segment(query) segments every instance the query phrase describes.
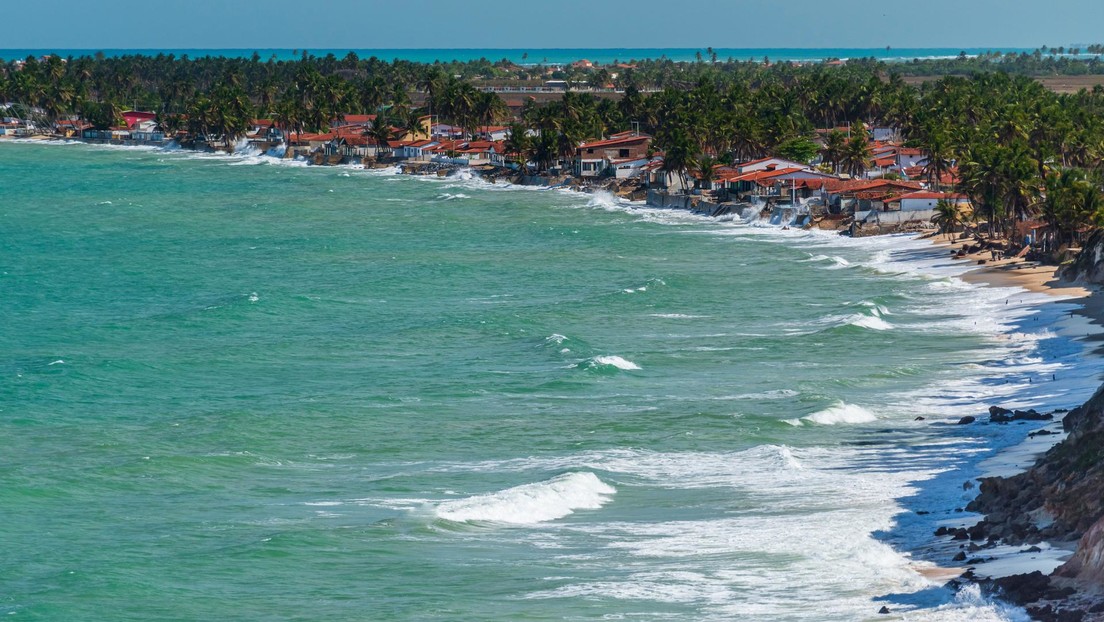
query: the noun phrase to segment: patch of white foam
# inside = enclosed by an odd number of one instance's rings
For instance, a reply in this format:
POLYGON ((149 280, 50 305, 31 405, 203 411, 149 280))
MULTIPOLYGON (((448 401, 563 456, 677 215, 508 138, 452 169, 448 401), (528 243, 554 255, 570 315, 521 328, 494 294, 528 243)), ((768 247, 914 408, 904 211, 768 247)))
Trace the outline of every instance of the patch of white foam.
POLYGON ((892 329, 894 326, 880 317, 861 314, 856 314, 850 318, 847 323, 853 326, 874 330, 883 331, 892 329))
POLYGON ((801 426, 805 422, 813 423, 821 425, 854 424, 869 423, 877 420, 877 416, 863 407, 838 401, 835 405, 799 419, 786 420, 790 425, 801 426))
POLYGON ((590 361, 593 366, 609 366, 628 371, 631 370, 639 370, 642 368, 635 363, 617 355, 603 355, 596 356, 590 361))
POLYGON ((434 510, 436 517, 455 522, 482 522, 527 525, 560 519, 582 509, 598 509, 605 505, 616 492, 615 488, 603 482, 591 472, 573 472, 542 482, 523 485, 492 493, 439 503, 434 510))

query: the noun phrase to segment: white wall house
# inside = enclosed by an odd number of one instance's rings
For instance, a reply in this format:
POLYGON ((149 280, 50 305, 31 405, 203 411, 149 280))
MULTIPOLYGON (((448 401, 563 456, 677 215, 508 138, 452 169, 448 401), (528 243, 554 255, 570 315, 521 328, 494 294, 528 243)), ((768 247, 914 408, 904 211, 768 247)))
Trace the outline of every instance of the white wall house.
POLYGON ((896 199, 900 202, 900 211, 907 211, 931 210, 935 209, 940 200, 945 200, 956 204, 962 207, 968 207, 970 204, 969 199, 963 195, 937 192, 922 191, 902 195, 896 199))

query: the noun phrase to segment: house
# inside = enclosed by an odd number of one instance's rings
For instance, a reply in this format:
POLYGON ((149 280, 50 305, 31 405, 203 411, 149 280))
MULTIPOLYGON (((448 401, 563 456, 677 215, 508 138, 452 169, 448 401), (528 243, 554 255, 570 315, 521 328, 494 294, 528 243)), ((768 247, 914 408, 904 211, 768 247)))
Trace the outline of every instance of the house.
POLYGON ((654 157, 650 157, 646 156, 634 158, 615 159, 610 161, 609 168, 612 172, 613 176, 618 179, 627 179, 640 177, 646 174, 646 167, 656 161, 662 162, 662 160, 654 157))
POLYGON ((463 129, 458 126, 442 123, 433 123, 431 127, 432 138, 459 139, 463 137, 463 129))
POLYGON ((613 135, 608 139, 581 144, 576 150, 576 155, 573 168, 575 176, 586 177, 597 177, 606 174, 610 168, 614 160, 638 160, 648 157, 651 146, 652 136, 635 132, 625 132, 613 135))
POLYGON ((125 122, 128 128, 133 128, 143 121, 155 122, 158 114, 151 112, 132 111, 124 111, 121 115, 125 122))
POLYGON ((788 160, 783 158, 773 157, 767 157, 735 165, 735 170, 739 173, 745 173, 770 169, 775 170, 790 168, 803 169, 809 169, 808 165, 803 163, 788 160))
POLYGON ((498 141, 505 140, 509 135, 509 127, 505 126, 484 126, 477 129, 476 133, 476 137, 480 138, 487 141, 498 141))
POLYGON ((835 176, 808 168, 801 165, 778 168, 773 163, 764 168, 741 173, 738 166, 734 172, 723 176, 723 188, 734 194, 750 194, 756 196, 769 197, 773 196, 782 197, 807 198, 830 182, 838 180, 835 176), (801 192, 797 192, 800 186, 801 192))
POLYGON ((925 191, 918 191, 897 196, 889 209, 893 209, 892 205, 896 202, 896 209, 903 211, 934 210, 940 201, 946 201, 961 207, 970 207, 970 201, 965 195, 959 194, 925 191))
POLYGON ((398 159, 424 160, 428 160, 430 156, 431 150, 441 144, 438 140, 426 139, 422 140, 409 140, 395 141, 393 148, 393 156, 398 159))
POLYGON ((912 182, 881 179, 871 180, 849 180, 831 181, 825 184, 822 190, 822 195, 834 213, 844 213, 850 211, 886 211, 888 206, 896 197, 922 190, 920 182, 912 182))
POLYGON ((57 122, 56 127, 57 133, 67 138, 76 137, 81 136, 83 130, 91 128, 91 124, 79 119, 77 120, 62 120, 57 122))
POLYGON ((366 128, 372 124, 377 116, 373 114, 343 114, 338 119, 334 119, 329 126, 334 129, 351 126, 356 126, 362 128, 366 128))

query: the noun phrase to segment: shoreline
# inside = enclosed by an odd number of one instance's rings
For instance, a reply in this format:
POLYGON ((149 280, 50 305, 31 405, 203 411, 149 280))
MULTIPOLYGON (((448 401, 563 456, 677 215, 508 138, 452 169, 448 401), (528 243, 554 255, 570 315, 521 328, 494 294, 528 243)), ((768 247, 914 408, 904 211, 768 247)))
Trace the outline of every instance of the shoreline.
MULTIPOLYGON (((934 581, 942 581, 956 591, 972 583, 1001 600, 1024 608, 1034 620, 1096 620, 1089 611, 1102 603, 1099 587, 1088 582, 1069 579, 1059 581, 1059 585, 1072 594, 1024 598, 1021 593, 1039 589, 1029 578, 1041 574, 1036 580, 1046 581, 1051 574, 1075 555, 1080 540, 1043 540, 1034 545, 992 538, 979 548, 972 535, 960 545, 954 530, 966 530, 990 523, 991 513, 974 514, 967 507, 967 514, 960 519, 943 522, 929 544, 926 559, 945 557, 958 546, 961 550, 950 562, 916 567, 917 572, 934 581), (1059 617, 1058 605, 1071 605, 1061 613, 1084 617, 1059 617)), ((1082 345, 1078 358, 1102 360, 1102 351, 1094 344, 1104 336, 1104 290, 1059 278, 1059 266, 1038 264, 1018 258, 992 259, 987 252, 956 256, 957 252, 972 241, 932 235, 926 237, 935 248, 947 253, 952 262, 972 262, 976 265, 959 276, 963 281, 984 287, 1014 288, 1051 297, 1042 305, 1067 304, 1076 307, 1039 328, 1082 345)), ((1080 407, 1091 395, 1070 404, 1048 401, 1042 409, 1055 417, 1040 426, 1025 430, 1023 439, 998 449, 993 454, 970 465, 978 472, 962 486, 977 491, 971 505, 981 498, 981 483, 992 478, 1007 479, 1027 472, 1051 450, 1070 435, 1064 428, 1065 410, 1080 407)), ((1047 520, 1045 516, 1032 516, 1032 522, 1037 524, 1047 520)))
MULTIPOLYGON (((1092 340, 1100 335, 1104 324, 1104 297, 1101 293, 1059 280, 1056 275, 1057 266, 1024 265, 1023 260, 1013 259, 987 261, 985 265, 970 267, 969 263, 982 259, 978 254, 959 259, 951 259, 952 252, 962 246, 962 241, 939 239, 943 236, 918 237, 933 243, 933 257, 942 257, 969 270, 955 277, 976 285, 1000 288, 1019 288, 1025 291, 1052 296, 1044 305, 1058 303, 1078 305, 1079 309, 1069 314, 1069 318, 1056 317, 1053 323, 1038 328, 1055 330, 1082 344, 1081 356, 1093 354, 1092 340), (1058 324, 1072 324, 1058 328, 1058 324)), ((994 454, 964 466, 979 472, 979 477, 971 477, 971 481, 997 474, 1021 472, 1065 436, 1057 434, 1029 437, 994 450, 994 454)), ((968 568, 936 564, 919 557, 914 561, 923 563, 924 567, 913 566, 918 573, 934 581, 947 582, 961 577, 968 568)), ((1016 566, 1015 560, 1026 561, 1015 570, 1028 573, 1032 570, 1021 551, 1026 545, 1003 551, 986 550, 978 553, 989 555, 996 553, 1005 566, 1016 566)), ((1073 554, 1072 549, 1063 549, 1053 542, 1045 551, 1068 556, 1073 554)), ((975 521, 972 514, 963 514, 961 525, 968 526, 975 521)), ((940 548, 945 552, 955 549, 933 546, 942 538, 932 538, 931 554, 940 548)), ((1072 407, 1077 404, 1049 403, 1046 408, 1072 407)), ((1057 419, 1041 427, 1061 426, 1061 420, 1057 419)), ((666 209, 674 212, 687 210, 676 208, 651 208, 666 209)), ((1009 396, 1014 403, 1022 396, 1009 396)), ((81 144, 96 145, 79 141, 66 141, 81 144)), ((905 511, 916 510, 901 504, 905 511)), ((1028 429, 1018 430, 1026 436, 1028 429)), ((979 401, 979 414, 984 405, 979 401)), ((494 184, 475 175, 485 183, 494 184)))

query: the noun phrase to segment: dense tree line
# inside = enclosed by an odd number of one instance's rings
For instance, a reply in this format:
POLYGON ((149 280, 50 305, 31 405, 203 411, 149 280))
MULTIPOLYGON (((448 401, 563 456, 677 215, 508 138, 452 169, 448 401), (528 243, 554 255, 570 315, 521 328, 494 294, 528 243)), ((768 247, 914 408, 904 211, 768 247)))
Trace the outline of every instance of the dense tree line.
MULTIPOLYGON (((1097 61, 1076 61, 1041 50, 1035 53, 888 64, 867 59, 838 65, 733 62, 704 57, 698 62, 644 61, 619 70, 616 80, 625 91, 618 99, 568 91, 560 100, 542 104, 530 100, 515 118, 507 147, 513 156, 546 169, 574 153, 580 142, 635 128, 653 135, 669 172, 710 177, 713 165, 772 154, 808 161, 819 152, 827 167, 858 176, 869 167, 871 153, 863 125, 886 125, 898 128, 909 143, 928 153, 925 175, 937 187, 957 170, 959 189, 969 195, 980 216, 1002 230, 1010 230, 1016 221, 1036 214, 1050 221, 1067 239, 1100 218, 1099 178, 1104 156, 1104 88, 1064 96, 1050 91, 1015 67, 1065 66, 1073 62, 1092 69, 1097 61), (946 62, 948 67, 975 68, 970 76, 950 75, 915 87, 906 83, 901 74, 927 64, 925 72, 946 62), (833 128, 817 143, 815 129, 833 128)), ((359 58, 351 52, 345 58, 304 56, 294 60, 250 58, 143 56, 56 58, 0 66, 0 99, 37 107, 52 119, 76 112, 101 128, 117 123, 121 111, 130 107, 157 111, 162 127, 229 143, 243 134, 253 116, 269 116, 291 132, 320 132, 344 112, 380 115, 368 133, 382 141, 394 136, 394 127, 415 129, 425 113, 473 132, 479 126, 512 120, 500 96, 478 89, 481 79, 520 70, 509 61, 429 64, 359 58)))

